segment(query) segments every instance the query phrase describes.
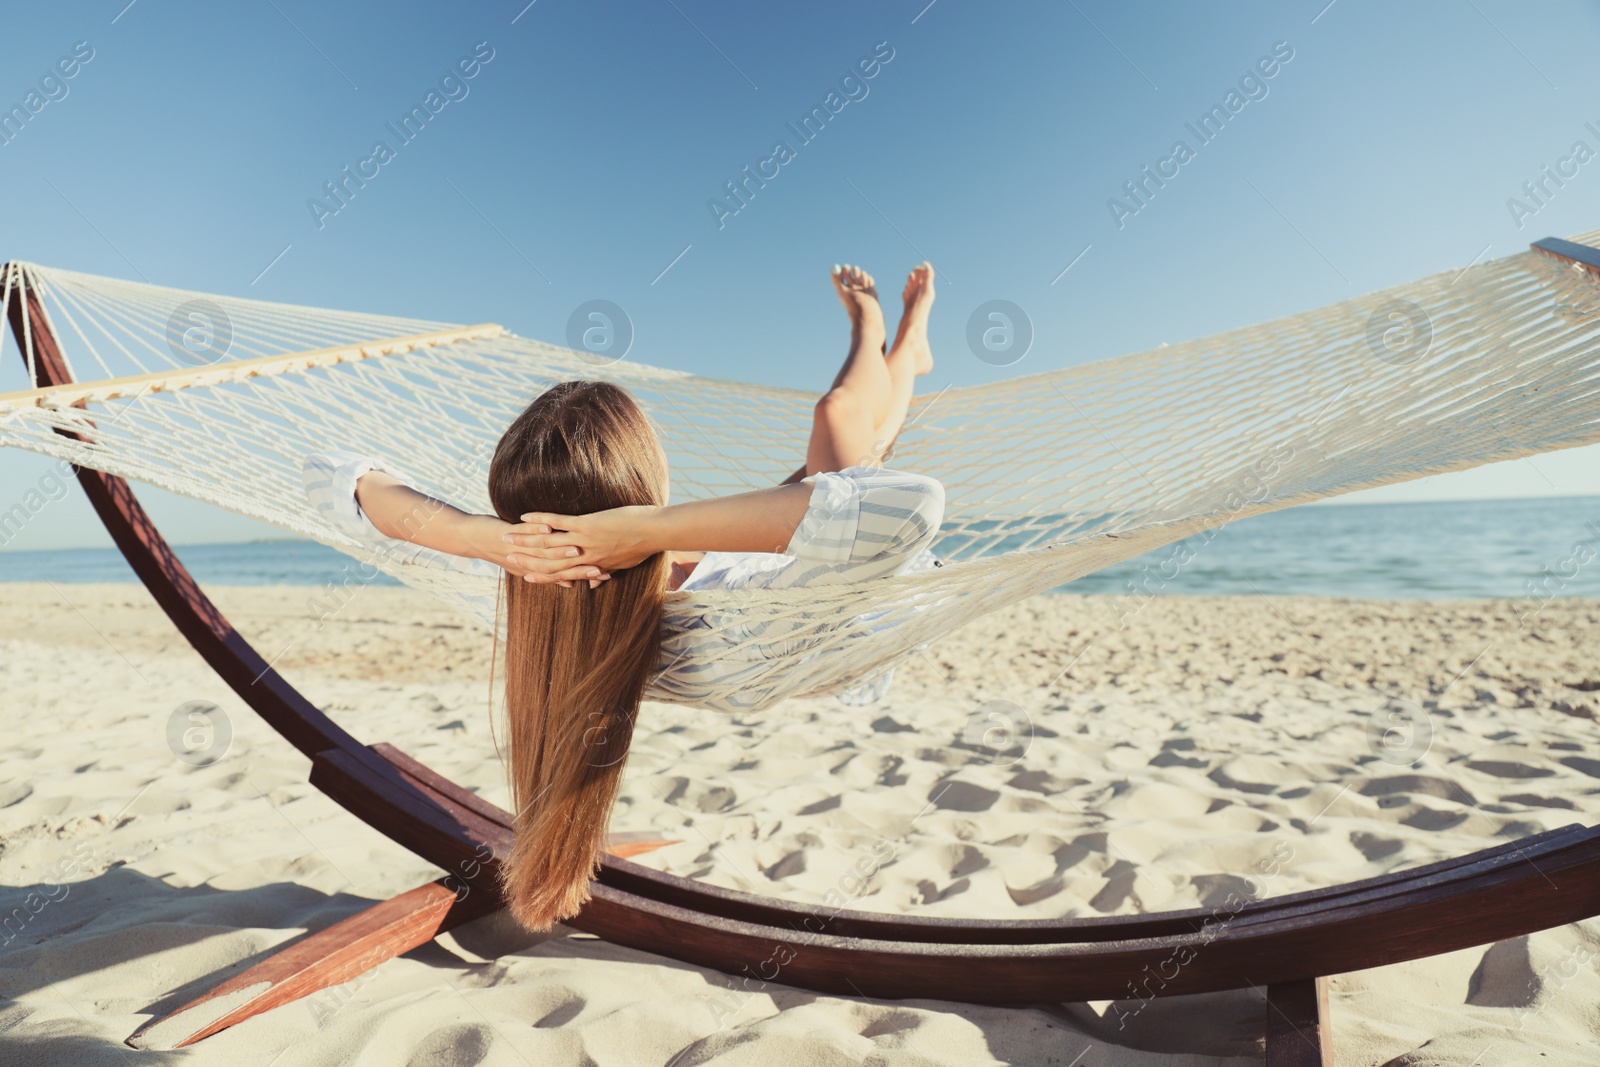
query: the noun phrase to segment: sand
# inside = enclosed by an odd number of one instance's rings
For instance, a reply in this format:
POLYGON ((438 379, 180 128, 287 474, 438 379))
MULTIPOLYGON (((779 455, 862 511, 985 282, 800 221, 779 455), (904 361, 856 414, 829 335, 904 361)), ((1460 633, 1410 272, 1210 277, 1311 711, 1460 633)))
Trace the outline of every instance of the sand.
MULTIPOLYGON (((977 623, 906 662, 886 702, 859 710, 818 698, 739 717, 654 704, 645 707, 613 827, 680 839, 641 862, 722 886, 879 911, 1013 919, 1124 913, 1217 904, 1233 891, 1275 895, 1392 871, 1593 817, 1600 804, 1600 601, 1554 601, 1524 619, 1506 602, 1385 602, 1306 598, 1160 598, 1131 613, 1119 597, 1040 597, 977 623), (1245 880, 1273 855, 1284 859, 1274 878, 1245 880)), ((536 939, 493 915, 350 982, 259 1017, 182 1052, 132 1052, 120 1043, 130 1032, 282 945, 440 873, 336 807, 307 784, 308 764, 212 675, 138 586, 0 585, 0 665, 5 703, 0 749, 0 913, 25 916, 0 937, 0 1064, 656 1064, 919 1064, 1198 1065, 1259 1063, 1264 1004, 1254 991, 1152 1001, 1119 1028, 1135 1001, 1006 1009, 823 996, 778 985, 734 994, 723 975, 566 931, 536 939), (178 759, 188 742, 226 753, 206 766, 178 759)), ((488 722, 488 652, 483 635, 412 591, 370 587, 319 629, 309 589, 217 588, 215 599, 286 676, 361 739, 390 741, 503 805, 506 796, 488 722)), ((1334 978, 1331 1010, 1341 1064, 1591 1064, 1600 1061, 1600 920, 1495 945, 1334 978)))

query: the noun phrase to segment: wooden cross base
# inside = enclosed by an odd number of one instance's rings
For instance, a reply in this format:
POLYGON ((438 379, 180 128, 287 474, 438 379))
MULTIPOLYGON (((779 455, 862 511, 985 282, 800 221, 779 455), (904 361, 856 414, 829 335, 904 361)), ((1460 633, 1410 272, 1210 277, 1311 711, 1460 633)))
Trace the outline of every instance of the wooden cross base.
MULTIPOLYGON (((175 1010, 145 1023, 125 1040, 133 1048, 167 1050, 185 1047, 266 1011, 355 978, 386 961, 436 938, 439 934, 500 909, 500 898, 447 877, 412 889, 299 940, 175 1010)), ((611 835, 605 850, 608 854, 626 858, 677 842, 638 832, 611 835)))

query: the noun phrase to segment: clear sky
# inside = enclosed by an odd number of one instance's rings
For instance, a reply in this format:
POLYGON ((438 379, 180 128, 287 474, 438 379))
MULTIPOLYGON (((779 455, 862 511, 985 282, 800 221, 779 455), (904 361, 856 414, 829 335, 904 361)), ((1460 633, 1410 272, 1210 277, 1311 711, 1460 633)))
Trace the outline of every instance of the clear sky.
MULTIPOLYGON (((0 148, 0 256, 208 291, 457 322, 496 321, 525 336, 560 342, 579 303, 606 298, 627 310, 637 335, 630 358, 710 375, 820 390, 831 377, 846 331, 826 276, 833 262, 859 262, 892 283, 924 256, 942 272, 932 337, 939 364, 931 388, 1062 367, 1243 326, 1524 249, 1530 240, 1600 227, 1600 161, 1588 163, 1530 217, 1514 218, 1507 202, 1581 140, 1600 152, 1599 8, 1588 2, 1141 3, 926 0, 775 5, 694 0, 319 4, 303 0, 99 0, 18 8, 0 39, 0 105, 20 104, 63 57, 93 53, 0 148), (1161 158, 1230 89, 1246 104, 1138 213, 1116 219, 1107 201, 1161 158), (997 368, 972 357, 963 338, 969 313, 987 299, 1012 300, 1033 320, 1036 341, 1021 364, 997 368), (432 90, 443 104, 407 143, 391 129, 432 90), (789 128, 834 92, 843 105, 808 142, 789 128), (737 212, 724 186, 748 168, 771 176, 737 212), (338 207, 323 187, 346 167, 373 175, 338 207)), ((1600 493, 1600 454, 1593 447, 1384 491, 1381 499, 1600 493)), ((107 543, 77 495, 39 515, 13 549, 107 543)), ((158 512, 180 543, 256 535, 240 521, 166 500, 158 512)), ((44 462, 12 452, 0 464, 0 502, 34 483, 44 462)), ((0 389, 24 386, 9 340, 0 365, 0 389)))

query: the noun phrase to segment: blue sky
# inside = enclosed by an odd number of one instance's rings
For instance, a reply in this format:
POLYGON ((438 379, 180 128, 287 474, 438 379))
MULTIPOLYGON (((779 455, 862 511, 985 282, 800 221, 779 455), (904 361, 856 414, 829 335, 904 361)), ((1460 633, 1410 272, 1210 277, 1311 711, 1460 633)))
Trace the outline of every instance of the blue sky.
MULTIPOLYGON (((7 205, 0 256, 217 292, 466 323, 495 320, 526 336, 560 342, 578 304, 606 298, 627 310, 637 335, 630 358, 719 377, 821 389, 841 356, 846 328, 825 274, 833 262, 860 262, 890 281, 926 255, 942 272, 933 388, 1071 365, 1291 314, 1600 225, 1600 161, 1587 165, 1519 227, 1506 202, 1600 125, 1600 8, 1569 2, 1116 4, 1105 1, 985 4, 964 0, 778 5, 682 0, 355 4, 339 9, 302 0, 139 0, 30 6, 11 15, 0 43, 0 103, 17 102, 81 40, 94 55, 0 151, 0 190, 7 205), (1255 99, 1120 228, 1106 203, 1275 48, 1293 56, 1247 90, 1255 99), (1011 300, 1032 318, 1036 341, 1023 362, 998 368, 973 358, 963 338, 968 314, 987 299, 1011 300), (794 153, 737 213, 719 218, 707 203, 781 141, 794 153), (380 139, 395 151, 335 214, 307 207, 344 168, 358 169, 380 139), (433 89, 448 101, 407 144, 388 129, 433 89), (849 101, 809 143, 788 128, 833 91, 849 101), (471 79, 440 81, 477 50, 471 79)), ((1381 491, 1368 500, 1600 493, 1600 453, 1592 448, 1381 491)), ((77 496, 42 513, 12 548, 107 543, 77 496)), ((157 510, 178 542, 255 535, 241 522, 168 499, 157 510)), ((0 500, 18 497, 44 462, 11 453, 0 470, 0 500)), ((24 385, 7 341, 0 389, 24 385)))

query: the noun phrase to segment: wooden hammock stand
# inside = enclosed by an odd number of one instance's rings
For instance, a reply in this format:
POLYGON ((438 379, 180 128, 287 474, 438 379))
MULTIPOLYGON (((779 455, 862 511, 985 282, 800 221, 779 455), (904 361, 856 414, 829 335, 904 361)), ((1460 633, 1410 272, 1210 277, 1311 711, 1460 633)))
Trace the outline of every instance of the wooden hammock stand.
MULTIPOLYGON (((627 946, 731 974, 750 976, 783 945, 787 960, 758 979, 835 995, 890 999, 923 998, 1001 1005, 1118 1000, 1253 988, 1266 998, 1265 1062, 1271 1067, 1329 1067, 1333 1063, 1325 976, 1431 956, 1561 926, 1600 914, 1600 828, 1572 825, 1450 860, 1333 887, 1244 903, 1235 910, 1198 909, 1141 915, 1033 921, 957 920, 816 909, 661 873, 613 854, 603 856, 591 903, 566 925, 627 946)), ((341 983, 448 930, 501 908, 495 865, 511 844, 511 816, 387 744, 362 745, 299 693, 229 623, 181 564, 124 479, 81 467, 77 476, 105 526, 150 593, 209 665, 266 721, 312 761, 311 783, 348 811, 449 874, 298 940, 160 1019, 152 1019, 126 1040, 135 1047, 158 1024, 179 1048, 320 989, 341 983)), ((36 387, 68 385, 73 380, 37 295, 18 280, 8 316, 20 350, 24 350, 24 317, 35 355, 36 387)), ((1549 238, 1533 248, 1600 276, 1600 250, 1549 238)))

